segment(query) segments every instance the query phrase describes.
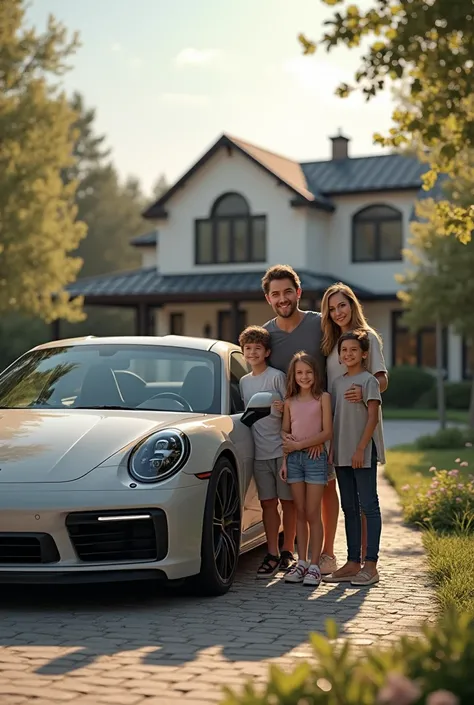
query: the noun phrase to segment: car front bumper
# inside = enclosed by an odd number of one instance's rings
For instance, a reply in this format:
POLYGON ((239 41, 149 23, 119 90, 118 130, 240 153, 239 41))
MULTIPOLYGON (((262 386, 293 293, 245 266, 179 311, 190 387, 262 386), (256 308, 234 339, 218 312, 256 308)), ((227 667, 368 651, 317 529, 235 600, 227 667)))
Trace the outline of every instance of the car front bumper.
POLYGON ((201 564, 201 541, 204 510, 208 481, 199 481, 194 484, 173 489, 141 489, 137 491, 83 491, 56 485, 50 488, 43 485, 38 489, 24 487, 13 490, 2 490, 0 497, 0 583, 64 583, 130 580, 139 578, 178 579, 198 574, 201 564))

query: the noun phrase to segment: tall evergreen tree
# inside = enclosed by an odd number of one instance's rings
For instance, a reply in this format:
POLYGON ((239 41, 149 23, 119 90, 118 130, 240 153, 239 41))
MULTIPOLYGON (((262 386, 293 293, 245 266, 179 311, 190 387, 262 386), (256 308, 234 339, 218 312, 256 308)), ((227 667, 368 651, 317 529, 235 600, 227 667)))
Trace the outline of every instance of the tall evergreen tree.
POLYGON ((64 95, 60 93, 53 79, 67 69, 67 60, 76 49, 77 37, 68 40, 66 29, 51 16, 46 30, 41 34, 25 26, 25 7, 22 0, 2 0, 0 6, 0 312, 23 312, 49 321, 58 317, 77 321, 83 316, 81 299, 69 300, 65 287, 75 279, 81 266, 81 260, 73 255, 86 233, 85 225, 78 220, 75 202, 76 182, 65 183, 61 177, 63 171, 74 165, 72 127, 76 117, 64 95))

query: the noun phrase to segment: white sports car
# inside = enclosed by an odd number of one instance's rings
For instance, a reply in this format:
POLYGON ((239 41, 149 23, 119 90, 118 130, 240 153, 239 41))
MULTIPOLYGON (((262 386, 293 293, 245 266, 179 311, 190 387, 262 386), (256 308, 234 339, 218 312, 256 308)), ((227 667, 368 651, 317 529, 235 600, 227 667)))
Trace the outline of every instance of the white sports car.
POLYGON ((224 594, 233 582, 239 554, 264 542, 261 510, 253 477, 253 443, 250 425, 270 413, 272 397, 268 392, 255 395, 245 411, 239 391, 239 378, 248 371, 240 349, 226 342, 197 338, 166 336, 68 339, 41 345, 23 355, 0 375, 0 583, 86 582, 156 578, 187 583, 206 594, 224 594))

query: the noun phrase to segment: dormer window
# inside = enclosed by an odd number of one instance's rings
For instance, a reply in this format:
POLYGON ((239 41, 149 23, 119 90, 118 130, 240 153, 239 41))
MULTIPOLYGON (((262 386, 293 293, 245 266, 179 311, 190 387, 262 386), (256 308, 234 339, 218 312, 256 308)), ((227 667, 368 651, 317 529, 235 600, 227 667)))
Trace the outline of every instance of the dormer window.
POLYGON ((266 262, 266 217, 261 215, 252 215, 248 203, 244 197, 237 193, 227 193, 218 198, 213 205, 209 218, 195 220, 195 262, 200 265, 209 264, 247 263, 266 262))
POLYGON ((402 260, 403 235, 402 216, 401 212, 391 206, 381 205, 373 205, 359 211, 353 216, 352 229, 352 262, 389 262, 402 260))

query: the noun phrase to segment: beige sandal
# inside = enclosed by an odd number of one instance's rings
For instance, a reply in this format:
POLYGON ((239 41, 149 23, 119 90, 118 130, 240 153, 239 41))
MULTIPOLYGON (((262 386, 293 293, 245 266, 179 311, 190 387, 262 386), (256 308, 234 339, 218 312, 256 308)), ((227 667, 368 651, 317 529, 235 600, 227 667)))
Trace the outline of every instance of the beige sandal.
POLYGON ((336 575, 332 574, 322 576, 322 581, 328 583, 352 582, 353 579, 359 575, 351 574, 353 575, 335 576, 336 575))
POLYGON ((379 575, 377 571, 373 574, 363 569, 351 580, 351 584, 355 586, 369 586, 375 584, 380 581, 379 575))

